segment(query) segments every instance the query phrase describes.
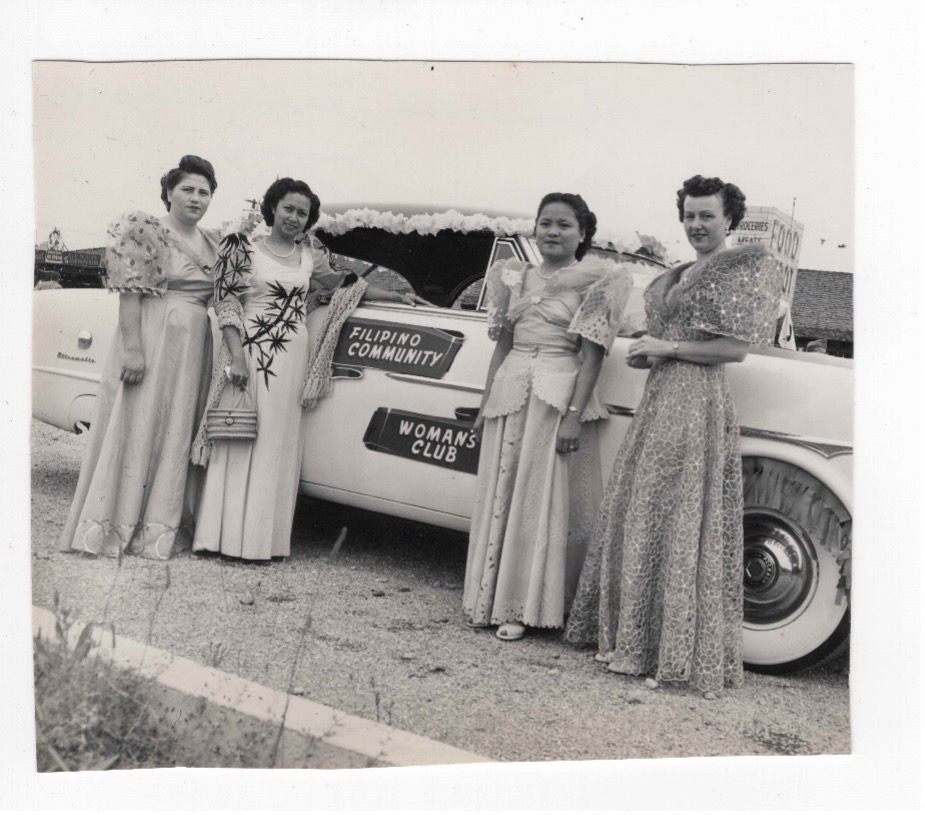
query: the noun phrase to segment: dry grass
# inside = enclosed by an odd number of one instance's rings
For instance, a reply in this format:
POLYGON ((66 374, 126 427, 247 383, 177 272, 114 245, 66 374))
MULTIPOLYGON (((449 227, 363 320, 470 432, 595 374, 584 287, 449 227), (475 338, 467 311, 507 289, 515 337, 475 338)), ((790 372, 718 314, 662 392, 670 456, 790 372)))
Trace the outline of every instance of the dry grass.
POLYGON ((179 766, 182 749, 172 730, 163 727, 152 707, 150 682, 113 666, 97 656, 89 656, 92 624, 85 625, 74 649, 68 649, 67 636, 71 625, 69 612, 56 605, 56 638, 51 642, 34 637, 36 749, 37 769, 41 772, 179 766))
MULTIPOLYGON (((34 638, 36 757, 38 772, 178 767, 296 768, 380 765, 380 757, 361 760, 331 750, 315 738, 301 738, 285 730, 285 710, 277 722, 257 720, 200 700, 167 695, 153 680, 119 668, 93 650, 93 629, 109 631, 115 644, 115 630, 111 624, 84 623, 72 648, 69 644, 75 616, 61 604, 56 591, 54 599, 55 639, 34 638)), ((290 666, 287 691, 291 697, 313 623, 310 609, 301 627, 298 645, 290 666)), ((152 611, 146 642, 150 642, 157 611, 170 587, 169 569, 165 569, 165 578, 152 611)), ((391 701, 385 700, 371 677, 378 722, 381 714, 391 723, 391 701)), ((218 668, 226 651, 222 644, 209 643, 211 667, 218 668)), ((348 532, 344 527, 328 555, 328 563, 336 559, 348 532)))

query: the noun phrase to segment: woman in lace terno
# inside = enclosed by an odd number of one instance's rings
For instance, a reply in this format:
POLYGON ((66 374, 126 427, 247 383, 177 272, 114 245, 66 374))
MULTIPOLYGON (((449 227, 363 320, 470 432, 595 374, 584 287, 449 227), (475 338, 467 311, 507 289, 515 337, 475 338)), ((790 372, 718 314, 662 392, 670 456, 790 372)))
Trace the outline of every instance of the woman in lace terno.
POLYGON ((110 226, 106 260, 108 289, 119 293, 119 325, 103 369, 94 416, 75 496, 61 538, 62 549, 113 556, 127 552, 155 559, 167 559, 175 549, 189 548, 192 536, 193 510, 201 473, 190 467, 189 456, 195 429, 204 408, 211 357, 211 336, 206 308, 212 295, 212 268, 215 261, 219 233, 199 228, 217 185, 211 163, 196 156, 186 156, 161 179, 161 196, 168 213, 159 219, 142 212, 127 213, 110 226))
POLYGON ((758 244, 726 249, 726 237, 745 215, 745 197, 737 186, 697 175, 685 182, 677 197, 679 216, 697 260, 674 267, 654 280, 644 292, 649 331, 630 346, 627 364, 651 369, 635 418, 617 455, 566 630, 566 639, 576 644, 593 643, 599 649, 596 658, 616 673, 645 676, 650 688, 662 681, 680 681, 712 697, 725 686, 742 685, 743 563, 743 493, 737 417, 724 365, 744 360, 750 344, 770 344, 776 323, 781 291, 775 260, 758 244))
POLYGON ((579 573, 601 495, 602 481, 596 423, 609 415, 594 390, 602 362, 613 341, 632 283, 631 273, 611 261, 588 254, 597 220, 579 195, 552 192, 540 202, 534 231, 542 262, 539 266, 516 260, 499 261, 487 272, 486 285, 489 335, 497 340, 475 429, 481 436, 481 451, 466 570, 463 605, 468 624, 474 627, 498 626, 497 636, 508 641, 521 638, 527 627, 561 628, 579 573))

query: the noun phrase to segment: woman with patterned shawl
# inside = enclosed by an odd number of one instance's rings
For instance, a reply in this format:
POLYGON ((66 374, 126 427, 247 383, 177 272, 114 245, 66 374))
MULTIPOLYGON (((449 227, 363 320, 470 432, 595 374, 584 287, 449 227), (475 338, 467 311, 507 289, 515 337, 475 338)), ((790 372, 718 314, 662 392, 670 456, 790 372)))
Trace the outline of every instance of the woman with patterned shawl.
MULTIPOLYGON (((267 189, 260 210, 272 233, 252 245, 244 234, 231 234, 221 242, 215 277, 215 310, 224 339, 209 391, 209 405, 216 404, 224 387, 251 389, 257 409, 258 433, 255 441, 208 441, 203 421, 193 447, 193 462, 208 465, 196 523, 193 551, 217 552, 230 557, 261 561, 288 556, 306 429, 302 406, 311 407, 329 386, 330 356, 322 351, 331 350, 342 321, 328 319, 326 335, 315 352, 319 366, 309 365, 309 338, 305 319, 325 295, 336 291, 346 278, 331 268, 325 246, 307 233, 320 216, 320 200, 305 182, 282 177, 267 189)), ((410 305, 427 302, 414 295, 402 295, 367 285, 364 279, 334 293, 328 317, 335 313, 345 318, 361 299, 404 302, 410 305)))
POLYGON ((475 429, 482 437, 475 506, 472 519, 462 606, 470 627, 498 626, 496 635, 503 640, 521 639, 527 627, 560 628, 575 588, 603 488, 596 424, 609 416, 595 389, 602 361, 614 339, 633 282, 629 271, 589 253, 597 219, 579 195, 553 192, 541 200, 534 230, 542 263, 538 266, 515 260, 498 261, 487 273, 486 284, 489 335, 497 340, 475 429))
POLYGON ((678 212, 697 260, 674 267, 653 281, 645 292, 648 333, 629 346, 628 365, 651 368, 643 397, 613 467, 564 637, 573 644, 596 644, 596 658, 614 673, 645 676, 649 688, 661 681, 682 681, 711 698, 725 686, 738 687, 743 683, 742 640, 743 608, 743 490, 737 418, 724 364, 743 361, 751 344, 770 344, 776 323, 781 289, 776 263, 766 250, 755 244, 726 249, 726 237, 745 215, 745 197, 736 185, 694 175, 677 193, 678 212))
POLYGON ((209 207, 217 185, 211 163, 196 156, 186 156, 161 179, 161 197, 168 211, 161 220, 141 212, 127 213, 110 227, 106 260, 108 289, 119 293, 119 322, 102 374, 94 416, 73 503, 61 539, 61 549, 118 557, 125 552, 166 561, 175 550, 188 549, 192 538, 193 510, 201 474, 190 466, 189 456, 195 430, 204 408, 212 348, 207 307, 212 295, 212 268, 215 261, 219 233, 197 226, 209 207))

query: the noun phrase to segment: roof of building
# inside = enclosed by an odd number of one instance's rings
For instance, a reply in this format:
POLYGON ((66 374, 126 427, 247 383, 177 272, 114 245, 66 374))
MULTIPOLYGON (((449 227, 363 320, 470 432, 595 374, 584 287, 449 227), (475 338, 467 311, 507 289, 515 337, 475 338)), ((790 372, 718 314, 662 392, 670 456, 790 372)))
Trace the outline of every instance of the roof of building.
POLYGON ((796 336, 814 339, 853 341, 853 274, 809 269, 798 269, 791 315, 796 336))

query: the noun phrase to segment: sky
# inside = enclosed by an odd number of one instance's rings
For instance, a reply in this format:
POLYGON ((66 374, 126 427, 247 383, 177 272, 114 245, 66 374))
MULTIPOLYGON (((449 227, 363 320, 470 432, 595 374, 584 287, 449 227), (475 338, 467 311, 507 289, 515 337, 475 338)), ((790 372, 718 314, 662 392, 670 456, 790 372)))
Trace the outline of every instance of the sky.
POLYGON ((37 61, 33 72, 37 243, 57 225, 69 249, 103 245, 106 225, 123 209, 161 213, 159 177, 188 152, 204 156, 214 164, 219 186, 203 224, 210 227, 235 217, 278 176, 302 178, 327 202, 390 202, 532 213, 543 194, 553 190, 580 192, 598 216, 601 234, 633 243, 636 231, 657 237, 676 261, 691 255, 676 215, 675 191, 692 174, 718 176, 743 188, 749 205, 779 208, 805 226, 800 266, 853 273, 853 69, 851 65, 668 65, 620 63, 232 60, 113 63, 37 61))

